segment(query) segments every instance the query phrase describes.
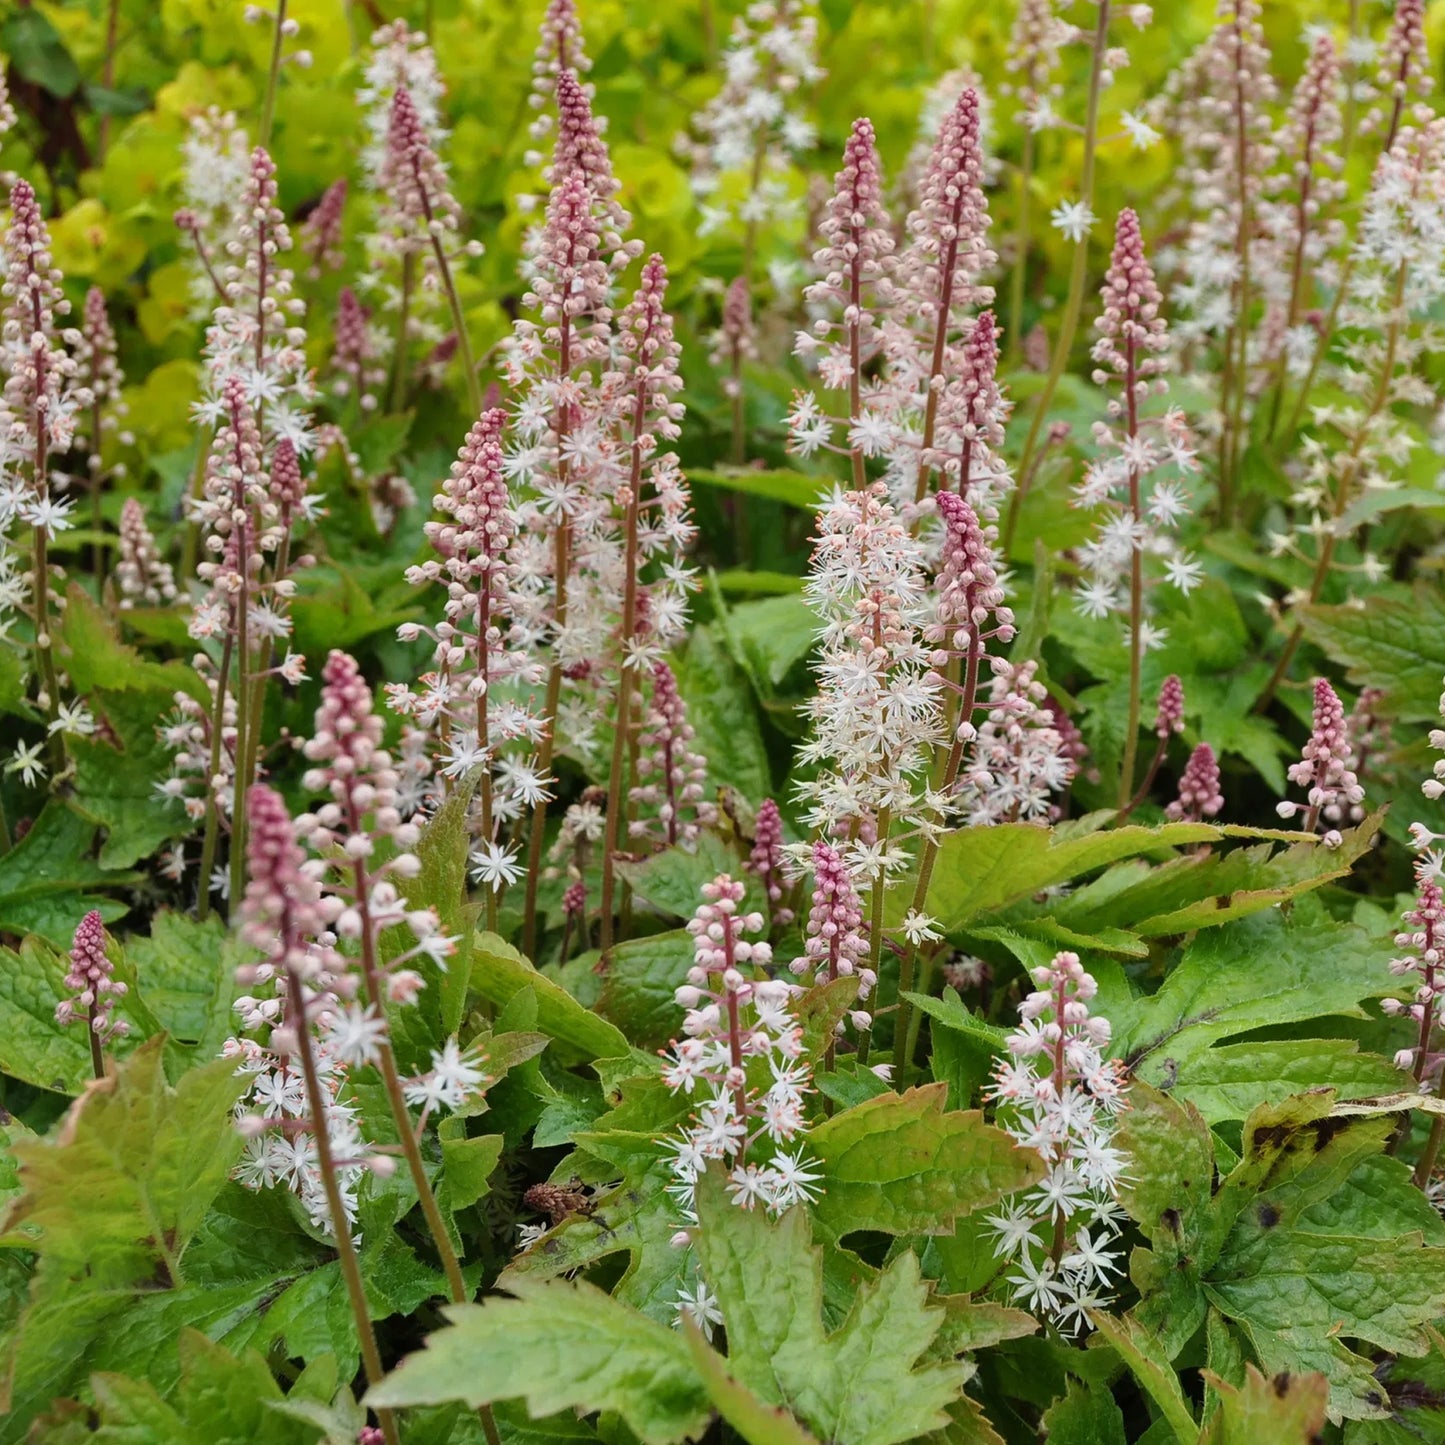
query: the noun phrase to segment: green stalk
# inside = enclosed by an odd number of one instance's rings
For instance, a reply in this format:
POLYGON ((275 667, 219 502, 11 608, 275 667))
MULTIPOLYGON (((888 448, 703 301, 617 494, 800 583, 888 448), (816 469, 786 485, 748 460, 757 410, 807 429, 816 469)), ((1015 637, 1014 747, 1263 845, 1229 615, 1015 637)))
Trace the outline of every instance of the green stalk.
POLYGON ((1017 217, 1015 231, 1014 264, 1011 287, 1007 346, 1009 360, 1015 361, 1019 355, 1030 236, 1031 188, 1035 162, 1036 136, 1032 129, 1026 127, 1018 175, 1019 191, 1017 217))
POLYGON ((263 148, 269 148, 274 114, 274 110, 283 50, 283 30, 288 0, 278 0, 274 23, 273 40, 257 143, 263 148))
MULTIPOLYGON (((1075 244, 1065 307, 1044 387, 1038 397, 1018 468, 1018 484, 1011 500, 1001 546, 1004 559, 1009 555, 1031 472, 1029 467, 1057 387, 1068 362, 1081 312, 1087 272, 1088 244, 1087 235, 1075 244)), ((1091 209, 1094 197, 1098 120, 1102 87, 1102 72, 1108 33, 1110 0, 1099 0, 1094 38, 1085 125, 1080 188, 1081 204, 1091 209)))
MULTIPOLYGON (((301 1005, 304 986, 298 971, 288 968, 288 998, 295 1001, 291 1014, 317 1152, 318 1164, 333 1226, 339 1262, 358 1335, 367 1382, 373 1389, 385 1375, 369 1311, 358 1259, 337 1180, 334 1158, 325 1120, 325 1102, 313 1052, 309 1026, 301 1005)), ((396 1421, 390 1410, 377 1410, 377 1417, 388 1445, 400 1445, 396 1421)))
MULTIPOLYGON (((1130 663, 1128 711, 1117 806, 1121 813, 1130 807, 1133 796, 1142 705, 1143 601, 1142 549, 1136 535, 1131 541, 1130 590, 1130 663)), ((1136 345, 1131 332, 1126 347, 1125 381, 1128 437, 1132 441, 1138 434, 1136 345)), ((1137 468, 1131 466, 1128 478, 1131 518, 1136 533, 1142 522, 1142 506, 1140 478, 1137 468)))

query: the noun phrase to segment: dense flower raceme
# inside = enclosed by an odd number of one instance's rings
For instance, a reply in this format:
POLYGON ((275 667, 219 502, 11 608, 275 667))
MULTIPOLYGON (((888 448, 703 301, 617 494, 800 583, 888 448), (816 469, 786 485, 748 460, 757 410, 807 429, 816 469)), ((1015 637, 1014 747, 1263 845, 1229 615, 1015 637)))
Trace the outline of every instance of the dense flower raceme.
MULTIPOLYGON (((838 850, 821 839, 813 845, 813 889, 811 906, 806 923, 803 954, 792 960, 790 967, 796 975, 811 974, 813 982, 830 982, 842 977, 858 977, 858 1003, 866 1002, 876 983, 876 974, 867 964, 869 952, 862 905, 838 850)), ((861 1031, 871 1028, 871 1012, 861 1007, 852 1011, 852 1023, 861 1031)))
POLYGON ((788 892, 783 851, 783 825, 781 813, 775 800, 767 798, 758 806, 753 841, 747 867, 766 894, 770 923, 775 927, 786 927, 794 918, 793 910, 783 904, 788 892))
MULTIPOLYGON (((805 823, 825 833, 847 832, 852 819, 875 821, 885 813, 896 821, 918 821, 931 810, 924 802, 927 766, 942 731, 941 686, 924 633, 931 615, 923 548, 888 502, 886 485, 880 481, 860 490, 836 494, 819 513, 811 570, 804 590, 821 624, 817 693, 808 706, 813 732, 799 754, 802 763, 820 762, 826 770, 802 789, 805 823)), ((901 867, 906 856, 881 835, 869 844, 859 834, 845 844, 850 866, 871 877, 881 868, 901 867)))
POLYGON ((1197 822, 1216 816, 1223 808, 1224 800, 1220 787, 1220 774, 1217 759, 1209 744, 1201 743, 1193 750, 1180 778, 1177 799, 1167 806, 1166 815, 1170 820, 1197 822))
POLYGON ((56 1021, 66 1025, 74 1019, 82 1019, 97 1041, 102 1042, 129 1033, 129 1023, 115 1015, 117 1003, 128 992, 126 983, 114 977, 114 968, 106 953, 103 917, 99 911, 92 910, 85 915, 76 929, 69 958, 70 965, 64 979, 64 987, 71 992, 55 1006, 56 1021))
POLYGON ((509 881, 511 851, 500 844, 500 826, 516 820, 547 794, 550 779, 531 756, 541 730, 530 696, 543 680, 544 670, 531 656, 521 621, 529 603, 518 593, 510 551, 518 528, 504 469, 503 434, 506 418, 500 409, 488 409, 474 425, 433 504, 443 519, 426 523, 427 536, 436 556, 408 570, 408 581, 440 583, 447 589, 441 619, 431 627, 409 622, 399 630, 404 641, 424 634, 435 643, 434 670, 420 678, 418 688, 406 683, 388 684, 389 705, 433 736, 441 778, 449 785, 481 771, 475 823, 477 866, 491 870, 490 882, 509 881))
POLYGON ((638 738, 637 782, 629 795, 638 815, 629 828, 633 838, 651 838, 668 845, 695 845, 701 827, 715 821, 716 808, 704 800, 707 760, 691 746, 696 733, 687 720, 686 706, 679 692, 675 676, 667 663, 659 662, 652 667, 652 694, 638 738))
POLYGON ((1068 1334, 1089 1329, 1088 1310, 1106 1307, 1123 1271, 1117 1187, 1129 1165, 1113 1138, 1127 1091, 1118 1065, 1103 1056, 1111 1035, 1108 1020, 1089 1010, 1098 986, 1074 953, 1062 952, 1032 974, 1036 988, 1020 1006, 1021 1024, 1008 1038, 1009 1058, 997 1067, 992 1092, 1003 1125, 1022 1146, 1038 1151, 1048 1168, 1042 1182, 987 1221, 997 1236, 996 1250, 1012 1267, 1007 1280, 1016 1301, 1056 1322, 1068 1334))
MULTIPOLYGON (((774 1213, 817 1196, 819 1173, 806 1152, 805 1096, 811 1091, 812 1072, 790 1004, 797 987, 780 980, 755 979, 755 970, 771 961, 770 945, 747 939, 767 926, 762 913, 743 914, 744 885, 723 874, 702 888, 703 898, 687 928, 693 937, 694 963, 676 996, 685 1013, 682 1039, 672 1043, 664 1055, 662 1078, 669 1088, 699 1101, 681 1136, 667 1145, 675 1181, 669 1188, 688 1227, 695 1227, 694 1188, 710 1161, 720 1161, 727 1172, 727 1195, 742 1209, 761 1206, 774 1213)), ((705 1329, 715 1322, 706 1285, 699 1281, 678 1300, 678 1308, 705 1329)), ((674 1241, 686 1245, 690 1236, 684 1227, 674 1241)))
POLYGON ((119 529, 119 560, 114 574, 122 608, 169 604, 177 598, 177 590, 173 570, 160 551, 147 523, 143 506, 136 497, 128 497, 122 507, 119 529))
POLYGON ((1080 553, 1089 577, 1077 593, 1077 605, 1088 615, 1102 617, 1122 610, 1128 623, 1138 614, 1142 643, 1147 647, 1162 641, 1162 631, 1143 617, 1147 577, 1135 569, 1145 556, 1159 560, 1164 578, 1186 594, 1198 583, 1203 569, 1178 547, 1173 535, 1191 507, 1181 479, 1196 467, 1188 426, 1177 409, 1151 418, 1140 413, 1149 396, 1165 391, 1167 325, 1160 314, 1161 294, 1144 251, 1137 214, 1127 209, 1120 214, 1112 256, 1102 292, 1102 310, 1097 322, 1098 338, 1092 351, 1095 384, 1119 389, 1108 401, 1108 420, 1094 423, 1094 438, 1099 452, 1076 489, 1076 505, 1103 513, 1096 535, 1080 553))
POLYGON ((1280 818, 1291 819, 1303 812, 1302 829, 1313 833, 1321 822, 1327 825, 1322 840, 1326 846, 1338 846, 1341 840, 1338 824, 1357 819, 1364 792, 1353 769, 1354 757, 1343 705, 1327 679, 1317 678, 1314 684, 1313 721, 1311 736, 1304 746, 1302 759, 1288 768, 1289 781, 1307 790, 1307 802, 1302 805, 1289 799, 1276 805, 1280 818))
POLYGON ((237 982, 248 991, 234 1003, 243 1033, 226 1041, 224 1052, 248 1078, 248 1088, 238 1108, 238 1123, 248 1140, 236 1177, 249 1188, 287 1187, 296 1193, 316 1226, 332 1233, 344 1222, 332 1218, 323 1169, 330 1164, 347 1226, 355 1223, 360 1182, 368 1169, 390 1174, 395 1163, 362 1140, 356 1106, 342 1094, 347 1065, 327 1041, 332 1025, 358 982, 336 949, 318 865, 307 863, 282 799, 266 785, 258 785, 249 792, 248 881, 240 907, 241 940, 263 957, 237 969, 237 982), (323 1160, 318 1135, 323 1133, 327 1159, 323 1160))
POLYGON ((1438 877, 1432 876, 1428 866, 1416 866, 1417 895, 1413 906, 1402 914, 1403 929, 1393 939, 1401 953, 1391 961, 1390 970, 1395 976, 1419 978, 1409 1002, 1391 998, 1382 1001, 1382 1009, 1391 1016, 1408 1016, 1418 1028, 1415 1045, 1398 1051, 1395 1057, 1397 1066, 1412 1073, 1418 1084, 1439 1070, 1441 1059, 1431 1050, 1439 1014, 1438 1000, 1445 987, 1445 975, 1440 971, 1445 960, 1445 900, 1438 877))
POLYGON ((981 278, 997 259, 988 246, 988 207, 983 188, 982 103, 977 90, 966 86, 943 118, 905 228, 905 243, 896 253, 881 199, 882 183, 872 126, 866 119, 855 122, 820 231, 828 244, 814 254, 816 281, 807 294, 818 316, 811 329, 798 334, 796 351, 817 361, 824 386, 849 393, 846 417, 836 418, 823 411, 812 394, 799 394, 789 418, 791 446, 804 456, 834 444, 831 439, 841 421, 854 461, 854 485, 863 482, 863 458, 884 457, 891 495, 912 522, 932 476, 967 493, 980 513, 992 520, 998 497, 1013 484, 999 451, 1009 408, 996 382, 998 328, 992 313, 972 314, 993 297, 981 278), (884 362, 877 378, 863 376, 875 353, 884 362))

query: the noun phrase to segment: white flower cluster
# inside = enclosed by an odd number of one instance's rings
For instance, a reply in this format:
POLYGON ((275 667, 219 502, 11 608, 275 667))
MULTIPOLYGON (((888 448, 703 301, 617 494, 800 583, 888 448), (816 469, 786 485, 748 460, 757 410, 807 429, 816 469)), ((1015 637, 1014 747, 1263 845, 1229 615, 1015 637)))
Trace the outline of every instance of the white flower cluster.
MULTIPOLYGON (((681 1137, 667 1143, 675 1182, 668 1187, 689 1227, 697 1224, 694 1200, 697 1181, 711 1161, 720 1161, 728 1170, 727 1193, 741 1209, 762 1206, 774 1214, 817 1197, 819 1175, 802 1142, 808 1128, 803 1106, 813 1076, 789 1002, 798 988, 783 981, 750 979, 743 970, 772 960, 768 943, 744 939, 767 929, 763 914, 740 914, 744 885, 723 874, 702 888, 703 900, 687 927, 694 939, 694 964, 675 998, 686 1011, 683 1034, 664 1054, 663 1081, 674 1091, 702 1097, 681 1137)), ((680 1297, 678 1308, 706 1330, 712 1322, 705 1285, 680 1297)), ((673 1238, 680 1248, 691 1242, 687 1228, 673 1238)))
POLYGON ((1078 765, 1070 755, 1055 715, 1046 705, 1048 693, 1036 678, 1037 662, 1016 663, 997 659, 990 661, 993 673, 988 690, 985 716, 962 773, 956 801, 968 825, 1023 821, 1048 821, 1053 807, 1053 795, 1062 791, 1072 779, 1078 765))
POLYGON ((1121 1214, 1115 1194, 1128 1162, 1114 1142, 1117 1114, 1126 1103, 1119 1065, 1102 1057, 1111 1035, 1108 1020, 1090 1015, 1089 1004, 1098 987, 1075 953, 1062 952, 1032 975, 1037 986, 1020 1007, 1021 1024, 1008 1038, 1009 1059, 998 1066, 991 1095, 998 1105, 999 1121, 1018 1143, 1040 1154, 1048 1168, 1041 1182, 987 1221, 997 1236, 996 1252, 1015 1267, 1008 1280, 1016 1301, 1050 1318, 1063 1330, 1074 1334, 1088 1327, 1088 1310, 1107 1306, 1114 1277, 1122 1270, 1118 1240, 1121 1214))
MULTIPOLYGON (((808 706, 814 732, 799 754, 800 764, 823 763, 827 770, 803 789, 808 803, 803 822, 827 835, 853 818, 887 816, 903 821, 933 812, 920 797, 933 747, 942 733, 938 680, 931 667, 932 649, 923 639, 923 629, 932 619, 922 545, 897 516, 880 481, 861 490, 835 493, 820 513, 806 595, 821 622, 821 656, 817 669, 819 690, 808 706)), ((871 846, 855 838, 846 850, 857 871, 869 873, 904 861, 889 851, 886 838, 871 846)))
POLYGON ((718 230, 736 218, 752 227, 791 215, 799 208, 786 179, 789 158, 810 151, 816 143, 817 131, 798 104, 808 89, 826 75, 817 63, 818 20, 809 7, 798 0, 757 0, 736 20, 724 62, 724 86, 694 121, 701 140, 696 144, 681 136, 678 148, 693 161, 693 189, 700 199, 702 235, 718 230))

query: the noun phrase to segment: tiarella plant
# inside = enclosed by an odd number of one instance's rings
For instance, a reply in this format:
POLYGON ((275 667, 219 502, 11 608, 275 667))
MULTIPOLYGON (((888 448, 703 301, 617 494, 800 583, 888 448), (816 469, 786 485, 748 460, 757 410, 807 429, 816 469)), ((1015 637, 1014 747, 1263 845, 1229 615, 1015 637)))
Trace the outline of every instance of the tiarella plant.
POLYGON ((1441 27, 1425 0, 1182 0, 1166 12, 1120 0, 1021 0, 999 7, 787 0, 205 6, 12 6, 0 43, 0 1445, 257 1440, 279 1445, 674 1444, 1401 1445, 1440 1438, 1445 1326, 1445 626, 1439 311, 1445 287, 1445 121, 1434 114, 1441 27))

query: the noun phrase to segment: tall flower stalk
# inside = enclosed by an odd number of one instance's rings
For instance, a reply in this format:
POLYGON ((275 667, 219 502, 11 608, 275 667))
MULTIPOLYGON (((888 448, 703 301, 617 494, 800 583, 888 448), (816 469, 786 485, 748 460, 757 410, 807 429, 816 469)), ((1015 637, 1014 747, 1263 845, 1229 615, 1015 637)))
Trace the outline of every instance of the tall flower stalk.
MULTIPOLYGON (((853 489, 862 489, 867 483, 864 444, 855 434, 864 417, 865 367, 878 352, 881 341, 875 309, 885 267, 894 245, 882 197, 883 181, 873 124, 864 116, 853 122, 820 231, 826 245, 814 253, 813 262, 819 279, 805 290, 805 299, 822 312, 808 330, 798 332, 794 351, 803 359, 816 361, 821 381, 830 390, 847 392, 847 445, 853 489)), ((806 456, 829 440, 833 423, 801 400, 790 417, 793 448, 806 456)))
POLYGON ((676 439, 682 406, 674 399, 682 384, 678 371, 680 348, 674 339, 672 321, 665 308, 667 272, 661 257, 654 254, 645 264, 637 293, 618 319, 618 336, 624 362, 609 379, 623 417, 622 426, 628 473, 621 499, 624 556, 612 760, 608 780, 601 882, 600 945, 605 951, 612 942, 616 857, 620 836, 628 753, 632 738, 632 712, 638 674, 654 651, 648 644, 640 605, 645 531, 669 526, 669 514, 687 530, 681 541, 690 540, 691 530, 685 518, 686 493, 681 493, 676 454, 658 451, 659 443, 676 439))
MULTIPOLYGON (((1378 162, 1350 257, 1350 296, 1340 307, 1340 322, 1353 337, 1340 380, 1354 395, 1348 404, 1319 409, 1317 423, 1339 432, 1338 443, 1310 436, 1302 443, 1309 467, 1292 500, 1311 514, 1300 530, 1315 540, 1309 586, 1287 601, 1317 604, 1337 563, 1337 548, 1355 532, 1348 510, 1366 491, 1391 487, 1406 452, 1404 422, 1394 415, 1395 404, 1413 402, 1418 390, 1417 364, 1440 346, 1427 314, 1445 290, 1445 273, 1438 264, 1440 235, 1445 234, 1445 121, 1435 120, 1422 129, 1406 127, 1378 162)), ((1289 671, 1304 631, 1295 623, 1257 706, 1267 707, 1289 671)), ((1277 538, 1275 550, 1311 561, 1288 532, 1277 538)), ((1353 570, 1372 571, 1369 557, 1353 570)))
MULTIPOLYGON (((534 314, 517 321, 507 363, 508 378, 520 394, 515 425, 521 444, 512 456, 512 473, 535 494, 525 512, 528 534, 536 544, 526 554, 537 607, 534 626, 552 649, 538 750, 538 768, 549 773, 556 746, 564 678, 570 664, 587 665, 587 633, 576 626, 569 612, 578 544, 587 540, 588 520, 610 511, 599 490, 613 432, 601 376, 612 355, 613 319, 611 292, 615 275, 637 255, 641 245, 623 238, 630 220, 615 199, 617 184, 586 93, 574 73, 562 70, 555 81, 559 125, 552 164, 547 173, 552 189, 546 216, 529 256, 530 289, 523 303, 534 314)), ((537 896, 544 845, 546 799, 532 807, 527 854, 523 937, 528 953, 535 949, 537 896)), ((576 622, 592 621, 580 612, 576 622)))
MULTIPOLYGON (((326 970, 327 958, 314 944, 327 925, 320 886, 306 868, 291 820, 279 795, 260 784, 249 793, 248 884, 240 909, 242 939, 265 956, 264 964, 243 969, 243 982, 250 982, 261 972, 282 986, 283 1010, 272 1033, 272 1047, 279 1052, 284 1072, 299 1072, 304 1111, 298 1120, 314 1152, 314 1164, 360 1344, 367 1382, 377 1386, 384 1373, 338 1171, 329 1092, 325 1085, 316 1046, 314 1013, 325 1004, 326 994, 316 991, 326 970)), ((376 1414, 387 1445, 400 1445, 396 1422, 390 1411, 380 1409, 376 1414)))
MULTIPOLYGON (((297 821, 296 833, 320 856, 326 908, 339 939, 357 948, 363 1008, 353 1005, 333 1024, 333 1037, 354 1063, 375 1065, 380 1072, 406 1164, 454 1303, 466 1303, 470 1293, 428 1177, 404 1084, 391 1046, 387 1010, 415 997, 421 979, 404 964, 421 956, 441 967, 455 948, 432 911, 409 908, 395 881, 415 876, 421 864, 410 850, 420 837, 417 825, 403 821, 395 800, 399 778, 388 753, 380 747, 382 724, 354 659, 341 651, 332 651, 323 670, 322 696, 313 734, 303 750, 312 766, 303 780, 308 790, 327 794, 327 801, 297 821), (409 930, 415 945, 382 961, 382 934, 400 925, 409 930)), ((436 1059, 436 1068, 445 1068, 445 1053, 436 1059)), ((420 1093, 429 1098, 427 1083, 420 1084, 420 1093)))
POLYGON ((1083 131, 1077 212, 1082 233, 1075 234, 1067 294, 1044 385, 1034 403, 1034 411, 1017 468, 1017 487, 1011 499, 1002 538, 1004 556, 1010 552, 1020 513, 1034 473, 1033 463, 1057 387, 1067 365, 1082 310, 1087 273, 1089 228, 1092 224, 1100 105, 1108 63, 1108 43, 1111 0, 1096 0, 1096 16, 1090 52, 1090 73, 1083 131))
POLYGON ((405 683, 387 684, 390 707, 429 732, 444 784, 448 789, 473 776, 477 784, 472 823, 472 862, 479 880, 487 884, 486 925, 495 929, 503 888, 516 878, 515 841, 503 840, 503 824, 518 822, 546 792, 551 781, 528 754, 508 745, 534 743, 541 724, 531 709, 530 690, 540 684, 544 673, 524 644, 519 618, 527 605, 518 590, 512 552, 518 524, 504 473, 503 436, 506 413, 493 407, 475 422, 434 504, 444 519, 426 523, 427 537, 438 556, 407 570, 410 583, 442 583, 448 592, 442 618, 435 625, 403 624, 398 635, 406 642, 424 634, 435 642, 434 671, 422 676, 420 691, 405 683))
POLYGON ((1052 1319, 1064 1333, 1079 1334, 1090 1327, 1089 1310, 1105 1306, 1122 1267, 1119 1246, 1122 1213, 1116 1195, 1128 1161, 1115 1142, 1118 1114, 1126 1105, 1126 1087, 1119 1064, 1102 1056, 1112 1034, 1108 1020, 1090 1012, 1098 985, 1073 952, 1061 952, 1047 965, 1032 972, 1036 987, 1020 1007, 1020 1025, 1007 1039, 1009 1058, 999 1065, 991 1092, 1004 1126, 1021 1146, 1038 1151, 1048 1169, 1044 1179, 1019 1201, 986 1220, 997 1236, 996 1253, 1014 1268, 1007 1281, 1018 1304, 1052 1319))
POLYGON ((74 436, 79 412, 90 402, 57 321, 70 310, 52 256, 50 238, 33 187, 21 178, 10 188, 10 220, 4 235, 6 274, 0 293, 4 300, 3 335, 4 404, 8 425, 4 515, 30 526, 30 573, 11 594, 30 597, 34 638, 35 672, 40 685, 38 702, 48 721, 52 767, 58 769, 65 759, 66 729, 61 711, 61 682, 54 649, 50 538, 69 526, 69 503, 51 496, 51 471, 54 457, 67 451, 74 436))
POLYGON ((1173 413, 1150 427, 1141 414, 1141 403, 1165 388, 1166 323, 1160 314, 1161 296, 1145 254, 1136 213, 1126 208, 1119 216, 1111 262, 1102 291, 1102 311, 1097 323, 1099 338, 1092 351, 1095 384, 1117 383, 1119 394, 1108 401, 1109 420, 1095 425, 1096 442, 1109 451, 1089 469, 1079 491, 1082 505, 1108 505, 1110 518, 1088 556, 1093 576, 1081 599, 1086 610, 1101 616, 1113 610, 1121 583, 1126 587, 1129 658, 1128 705, 1117 807, 1125 811, 1133 798, 1142 703, 1142 660, 1146 644, 1144 555, 1146 547, 1166 554, 1166 576, 1186 594, 1199 579, 1199 567, 1173 549, 1166 536, 1188 508, 1179 484, 1154 480, 1151 473, 1172 462, 1182 470, 1193 464, 1181 418, 1173 413), (1122 559, 1127 559, 1126 584, 1120 576, 1122 559), (1163 430, 1162 448, 1154 435, 1163 430))

